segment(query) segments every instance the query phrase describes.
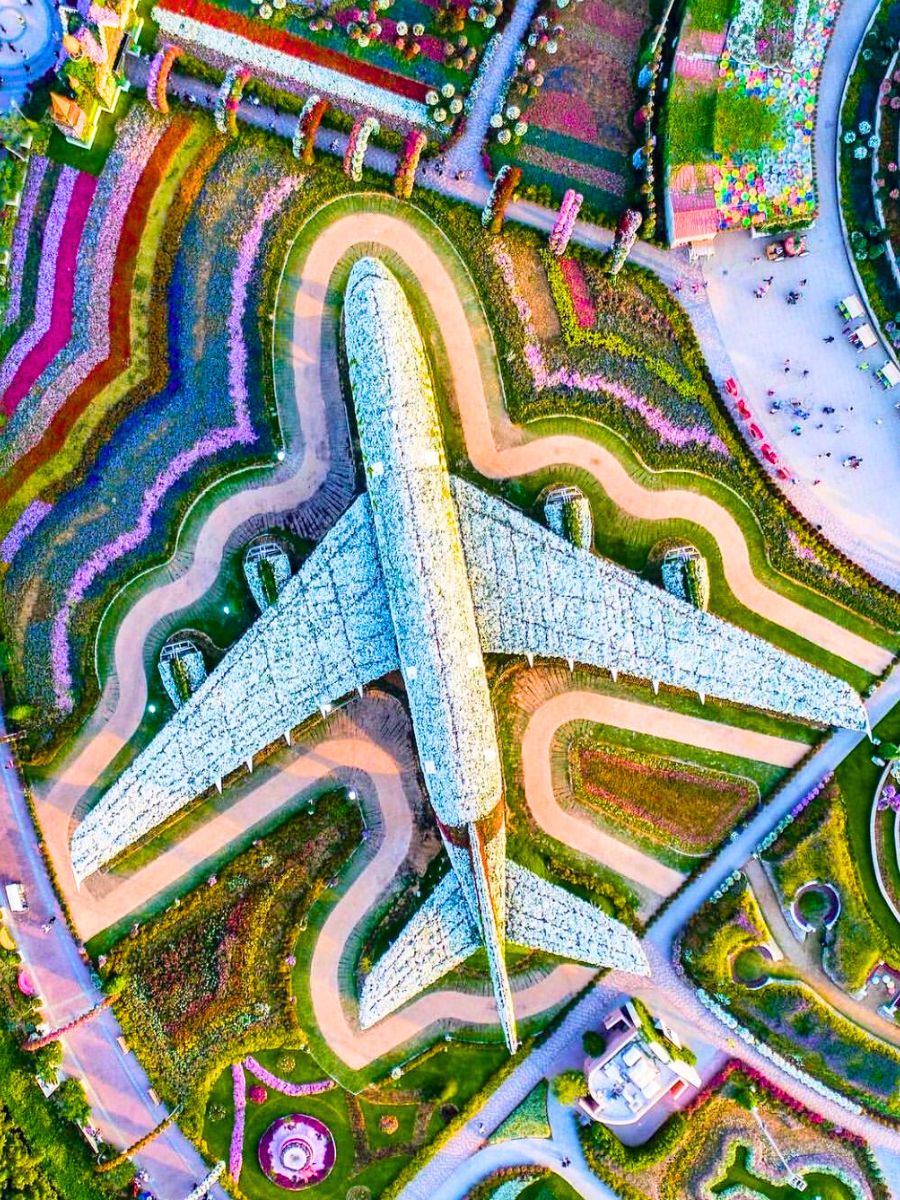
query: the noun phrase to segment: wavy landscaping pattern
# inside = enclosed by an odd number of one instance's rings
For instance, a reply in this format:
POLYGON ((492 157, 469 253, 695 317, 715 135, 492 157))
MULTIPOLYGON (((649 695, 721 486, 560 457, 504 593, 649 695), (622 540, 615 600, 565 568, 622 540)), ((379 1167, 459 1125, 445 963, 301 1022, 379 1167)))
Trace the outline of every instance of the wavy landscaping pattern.
POLYGON ((29 161, 25 186, 17 219, 11 250, 9 267, 10 289, 8 303, 4 314, 3 327, 8 327, 17 321, 20 314, 26 255, 41 186, 49 161, 41 155, 32 155, 29 161))
MULTIPOLYGON (((72 337, 39 378, 20 404, 9 426, 3 456, 7 466, 39 442, 53 417, 75 390, 109 354, 111 298, 117 251, 139 182, 167 127, 167 122, 142 107, 133 111, 141 114, 125 122, 99 182, 90 220, 84 230, 74 289, 74 307, 81 318, 72 331, 72 337)), ((172 154, 186 133, 187 124, 170 126, 168 146, 172 154)), ((133 215, 147 212, 137 205, 133 215)))
MULTIPOLYGON (((37 285, 37 296, 32 322, 8 352, 0 369, 0 388, 3 410, 7 415, 12 412, 21 395, 16 386, 20 371, 50 330, 52 318, 55 312, 54 299, 56 288, 60 244, 70 215, 69 210, 80 173, 67 166, 60 175, 44 231, 41 262, 37 285)), ((67 253, 74 253, 69 240, 67 253)), ((71 260, 65 265, 71 270, 71 260)), ((68 314, 71 321, 71 301, 68 314)), ((96 184, 91 177, 83 177, 96 184)))
POLYGON ((288 177, 271 189, 258 210, 253 224, 241 243, 231 288, 232 302, 227 324, 229 338, 228 353, 229 394, 233 404, 234 423, 207 433, 189 448, 176 456, 145 491, 135 525, 95 551, 77 570, 53 622, 50 641, 53 684, 57 706, 66 713, 72 709, 69 628, 73 609, 81 602, 92 583, 116 561, 143 544, 150 534, 153 519, 167 493, 197 464, 235 445, 248 445, 258 440, 249 415, 246 376, 247 354, 242 327, 248 285, 258 252, 264 228, 300 183, 299 177, 288 177))
MULTIPOLYGON (((654 510, 665 496, 677 502, 685 493, 654 493, 609 468, 611 458, 585 439, 550 437, 522 443, 520 433, 491 411, 467 308, 441 256, 415 226, 377 209, 334 219, 309 246, 294 286, 293 335, 294 393, 305 451, 285 462, 290 474, 277 483, 233 495, 216 506, 199 532, 191 567, 143 596, 125 618, 116 635, 115 666, 101 710, 112 715, 98 723, 40 803, 41 821, 79 927, 97 928, 115 895, 115 911, 125 913, 180 877, 196 855, 201 862, 250 824, 263 820, 311 782, 345 768, 365 771, 376 783, 384 833, 375 854, 332 911, 316 943, 310 976, 316 1019, 333 1050, 351 1065, 363 1065, 442 1019, 494 1023, 491 997, 440 991, 427 995, 375 1028, 360 1034, 342 1007, 341 956, 362 915, 383 894, 407 852, 413 826, 401 779, 404 758, 373 742, 353 721, 312 751, 290 761, 283 771, 252 788, 230 808, 129 877, 102 880, 102 897, 74 889, 68 857, 70 816, 83 794, 137 729, 144 712, 146 689, 142 648, 159 620, 196 602, 217 579, 227 541, 251 513, 274 512, 313 494, 327 473, 321 431, 327 406, 342 403, 336 373, 322 370, 322 345, 329 346, 331 314, 325 300, 336 265, 358 246, 381 247, 400 258, 419 283, 453 356, 450 365, 469 455, 483 473, 510 476, 576 458, 603 481, 616 503, 621 493, 632 508, 637 495, 654 510)), ((725 739, 730 752, 781 761, 803 753, 803 746, 728 728, 647 706, 646 717, 656 735, 677 735, 665 722, 691 722, 690 740, 725 739)), ((737 527, 723 520, 724 510, 709 506, 731 584, 738 591, 752 580, 764 602, 759 612, 802 618, 807 623, 815 616, 785 602, 753 579, 737 527)), ((568 964, 516 995, 519 1015, 541 1012, 584 984, 591 972, 568 964)), ((855 653, 867 643, 818 617, 837 652, 855 653)), ((633 859, 636 874, 660 866, 645 856, 633 859)), ((545 817, 553 837, 563 831, 550 806, 545 817)), ((568 721, 583 715, 580 705, 561 715, 568 721)))

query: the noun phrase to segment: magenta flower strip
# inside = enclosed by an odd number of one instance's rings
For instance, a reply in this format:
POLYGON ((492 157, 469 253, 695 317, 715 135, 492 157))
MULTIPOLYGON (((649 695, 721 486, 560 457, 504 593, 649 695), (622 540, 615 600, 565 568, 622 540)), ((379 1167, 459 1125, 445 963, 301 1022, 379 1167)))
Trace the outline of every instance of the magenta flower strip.
POLYGON ((128 206, 147 162, 168 123, 145 107, 136 106, 119 128, 118 136, 99 182, 79 250, 72 311, 84 317, 74 323, 71 340, 21 401, 7 428, 3 457, 7 466, 35 446, 69 395, 108 354, 110 296, 116 252, 128 206))
POLYGON ((526 337, 524 356, 536 389, 540 391, 559 387, 610 396, 637 412, 662 441, 678 446, 693 444, 703 445, 711 452, 728 458, 729 450, 719 437, 700 426, 681 427, 673 423, 653 406, 628 388, 597 373, 586 374, 566 368, 548 371, 543 353, 535 337, 530 307, 518 289, 511 260, 504 249, 492 246, 494 256, 522 322, 526 337))
POLYGON ((25 359, 49 330, 52 310, 58 251, 69 205, 78 172, 74 168, 64 167, 61 171, 44 231, 33 321, 13 345, 0 368, 0 394, 5 393, 25 359))
POLYGON ((38 499, 31 502, 21 514, 0 545, 0 562, 10 564, 24 542, 31 534, 52 509, 52 505, 42 500, 38 499))
POLYGON ((62 605, 54 617, 51 633, 51 665, 57 705, 64 712, 71 711, 73 704, 71 695, 72 681, 69 659, 69 627, 73 611, 93 582, 116 561, 142 544, 151 532, 153 518, 167 493, 177 481, 198 463, 236 444, 251 444, 256 440, 247 405, 246 367, 247 357, 242 326, 248 286, 265 225, 280 209, 289 195, 301 185, 300 177, 292 176, 283 179, 265 195, 253 224, 242 240, 232 278, 232 298, 227 325, 229 337, 228 381, 235 416, 233 426, 208 432, 190 448, 177 455, 144 492, 136 524, 91 554, 74 575, 62 605))
POLYGON ((336 1086, 334 1080, 330 1079, 299 1083, 292 1083, 275 1076, 260 1064, 250 1055, 243 1062, 243 1067, 263 1084, 272 1090, 291 1097, 298 1097, 323 1093, 332 1089, 336 1086))
POLYGON ((246 1081, 241 1063, 232 1064, 234 1123, 232 1130, 229 1153, 229 1174, 236 1185, 242 1171, 246 1100, 246 1081))
POLYGON ((22 285, 24 280, 25 260, 38 197, 49 161, 41 155, 33 155, 29 162, 25 187, 14 233, 10 259, 10 276, 11 282, 9 298, 4 319, 4 328, 16 322, 20 316, 22 285))

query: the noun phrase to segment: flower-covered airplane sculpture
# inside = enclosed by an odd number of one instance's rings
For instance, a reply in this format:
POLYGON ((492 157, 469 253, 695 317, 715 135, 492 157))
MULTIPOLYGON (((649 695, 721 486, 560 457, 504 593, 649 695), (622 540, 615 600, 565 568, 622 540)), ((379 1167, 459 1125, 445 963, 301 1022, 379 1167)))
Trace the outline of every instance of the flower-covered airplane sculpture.
POLYGON ((393 670, 402 672, 426 787, 452 868, 365 980, 360 999, 360 1023, 371 1026, 484 946, 502 1028, 511 1051, 517 1044, 513 1000, 503 952, 507 941, 587 963, 647 975, 648 963, 634 933, 590 904, 507 859, 502 775, 483 654, 538 656, 575 661, 636 677, 824 724, 865 728, 865 709, 849 685, 571 543, 448 472, 429 367, 420 333, 400 284, 381 262, 365 256, 351 270, 345 296, 344 326, 351 387, 368 487, 321 542, 278 597, 79 825, 72 840, 73 871, 81 881, 234 771, 311 715, 393 670))

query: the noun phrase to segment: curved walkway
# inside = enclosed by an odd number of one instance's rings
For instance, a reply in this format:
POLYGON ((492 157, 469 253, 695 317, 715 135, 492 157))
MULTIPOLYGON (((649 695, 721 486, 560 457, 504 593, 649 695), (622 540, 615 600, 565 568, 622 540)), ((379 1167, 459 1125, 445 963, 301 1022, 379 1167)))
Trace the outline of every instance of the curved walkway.
POLYGON ((536 822, 546 833, 601 863, 614 864, 617 872, 663 896, 673 894, 684 881, 684 875, 629 843, 601 829, 587 817, 574 814, 560 805, 553 786, 551 748, 558 729, 573 720, 589 720, 789 768, 795 766, 809 749, 806 744, 754 732, 644 704, 585 691, 572 691, 556 696, 544 703, 531 717, 525 729, 521 749, 525 797, 536 822))
POLYGON ((852 1023, 864 1029, 878 1039, 900 1048, 900 1027, 867 1007, 835 984, 823 969, 819 952, 812 947, 817 944, 811 939, 801 942, 794 936, 786 919, 779 899, 768 874, 758 859, 751 859, 744 869, 772 937, 801 982, 808 984, 812 991, 852 1023))
MULTIPOLYGON (((280 480, 228 498, 216 507, 202 527, 188 571, 139 599, 118 630, 114 653, 115 672, 109 679, 97 721, 40 804, 40 817, 63 884, 80 922, 97 920, 74 891, 68 852, 69 825, 77 801, 138 728, 147 701, 142 649, 154 626, 165 616, 194 602, 215 582, 229 536, 252 515, 291 508, 313 494, 327 475, 328 449, 325 410, 337 383, 333 363, 322 362, 328 333, 325 299, 335 266, 355 245, 380 246, 397 255, 418 279, 447 346, 453 349, 450 366, 468 451, 476 469, 489 476, 510 477, 557 463, 575 464, 595 474, 615 502, 632 515, 653 519, 668 516, 697 520, 717 536, 731 587, 742 603, 872 670, 882 667, 886 652, 766 588, 754 577, 740 527, 720 505, 686 490, 651 491, 634 482, 612 454, 580 437, 553 437, 525 440, 500 409, 500 394, 488 396, 465 304, 444 261, 428 239, 406 221, 380 211, 340 216, 324 229, 308 249, 296 294, 293 318, 293 366, 304 450, 300 459, 292 452, 280 480)), ((486 997, 450 993, 446 998, 440 993, 431 994, 361 1038, 333 1000, 333 988, 330 1007, 320 994, 315 1002, 338 1052, 366 1062, 409 1037, 414 1022, 419 1029, 438 1019, 493 1020, 493 1003, 486 997)), ((348 936, 370 894, 360 892, 353 912, 349 904, 337 905, 323 931, 321 951, 313 975, 336 980, 340 938, 348 936)), ((517 999, 520 1016, 539 1011, 583 985, 592 972, 571 965, 560 967, 517 999)), ((403 837, 402 828, 388 845, 366 885, 373 898, 403 837)), ((223 837, 239 812, 244 821, 260 810, 258 805, 235 808, 218 819, 223 837)), ((118 889, 120 910, 130 911, 139 871, 118 889)), ((164 870, 179 862, 176 846, 164 870)), ((208 826, 201 837, 209 854, 208 826)))

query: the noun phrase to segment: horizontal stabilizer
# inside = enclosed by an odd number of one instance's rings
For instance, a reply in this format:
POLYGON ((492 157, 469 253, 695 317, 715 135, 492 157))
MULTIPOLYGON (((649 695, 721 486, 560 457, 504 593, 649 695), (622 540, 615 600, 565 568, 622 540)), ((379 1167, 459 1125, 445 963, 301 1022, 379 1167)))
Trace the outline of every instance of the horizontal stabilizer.
POLYGON ((472 919, 456 875, 451 871, 444 878, 367 977, 363 985, 359 1008, 360 1026, 368 1028, 409 1001, 467 958, 481 945, 481 937, 472 919))
POLYGON ((608 967, 641 976, 650 975, 649 964, 637 936, 622 923, 608 916, 595 906, 513 862, 507 862, 507 919, 506 934, 509 942, 598 967, 608 967))

